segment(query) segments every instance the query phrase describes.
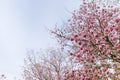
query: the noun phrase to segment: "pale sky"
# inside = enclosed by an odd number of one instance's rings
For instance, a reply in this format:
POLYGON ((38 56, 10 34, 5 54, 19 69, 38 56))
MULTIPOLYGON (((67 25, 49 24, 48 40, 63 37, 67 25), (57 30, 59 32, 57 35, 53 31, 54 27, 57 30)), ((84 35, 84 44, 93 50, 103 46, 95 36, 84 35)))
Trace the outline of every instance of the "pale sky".
POLYGON ((13 79, 15 76, 20 77, 19 75, 21 75, 21 66, 23 66, 23 64, 26 52, 31 49, 35 50, 46 49, 44 48, 55 46, 55 40, 52 39, 46 29, 46 28, 53 29, 55 24, 62 25, 62 21, 66 21, 71 15, 68 11, 73 11, 74 9, 78 9, 80 4, 80 0, 0 0, 0 74, 4 73, 7 77, 7 80, 13 80, 13 79))

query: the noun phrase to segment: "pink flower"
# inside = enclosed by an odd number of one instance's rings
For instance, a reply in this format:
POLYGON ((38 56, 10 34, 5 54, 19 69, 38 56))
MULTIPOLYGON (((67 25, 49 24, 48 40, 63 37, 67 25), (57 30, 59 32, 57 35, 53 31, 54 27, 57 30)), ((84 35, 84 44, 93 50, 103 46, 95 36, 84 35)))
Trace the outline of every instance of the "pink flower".
POLYGON ((116 30, 117 32, 120 28, 120 27, 117 26, 113 28, 116 30))
POLYGON ((107 36, 109 31, 108 27, 107 29, 106 27, 104 30, 104 35, 107 36))
POLYGON ((110 31, 113 31, 113 27, 110 27, 110 31))
POLYGON ((120 19, 118 18, 114 20, 116 21, 114 22, 119 23, 120 21, 120 19))

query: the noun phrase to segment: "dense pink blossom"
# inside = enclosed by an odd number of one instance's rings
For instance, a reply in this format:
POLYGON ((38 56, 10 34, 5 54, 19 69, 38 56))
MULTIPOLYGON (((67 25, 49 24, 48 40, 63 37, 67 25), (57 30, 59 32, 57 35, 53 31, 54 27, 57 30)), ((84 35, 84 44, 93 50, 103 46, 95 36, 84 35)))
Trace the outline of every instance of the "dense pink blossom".
MULTIPOLYGON (((68 49, 70 52, 70 57, 72 57, 76 63, 77 62, 80 66, 81 64, 81 67, 76 69, 66 71, 68 72, 66 73, 65 74, 65 79, 63 80, 101 80, 111 78, 112 80, 114 76, 114 79, 118 78, 118 77, 114 75, 118 75, 119 71, 114 73, 109 70, 112 69, 116 70, 116 68, 113 68, 113 64, 118 65, 116 64, 120 63, 120 26, 119 9, 110 5, 99 5, 93 0, 90 2, 86 2, 86 0, 83 0, 83 4, 81 5, 79 9, 74 11, 73 14, 72 18, 68 20, 68 25, 65 29, 60 31, 58 28, 55 32, 55 33, 61 42, 62 44, 66 44, 71 45, 71 48, 65 48, 68 49), (67 41, 68 41, 68 43, 64 42, 67 41)), ((61 47, 66 47, 65 45, 61 47)))

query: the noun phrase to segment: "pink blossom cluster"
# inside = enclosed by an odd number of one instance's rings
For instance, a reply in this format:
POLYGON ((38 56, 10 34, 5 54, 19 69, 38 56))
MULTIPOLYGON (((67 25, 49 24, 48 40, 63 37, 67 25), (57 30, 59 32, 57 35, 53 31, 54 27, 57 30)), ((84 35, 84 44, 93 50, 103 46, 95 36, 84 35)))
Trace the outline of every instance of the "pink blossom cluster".
POLYGON ((86 68, 85 68, 81 70, 77 70, 67 71, 64 73, 64 78, 65 76, 64 80, 93 80, 104 79, 108 77, 105 75, 110 75, 110 73, 107 69, 107 67, 104 68, 99 69, 95 68, 88 68, 90 69, 86 68))
MULTIPOLYGON (((63 32, 65 33, 65 37, 61 36, 59 36, 60 40, 62 38, 60 37, 65 38, 73 44, 72 47, 72 49, 70 49, 70 55, 76 62, 81 64, 82 66, 83 64, 83 68, 76 70, 72 70, 65 73, 65 80, 93 80, 104 79, 108 79, 114 73, 110 73, 109 69, 114 67, 110 64, 109 63, 108 61, 111 60, 113 64, 114 62, 119 63, 120 61, 120 23, 119 12, 118 8, 114 7, 110 5, 96 5, 96 3, 92 0, 92 1, 87 3, 85 0, 83 0, 83 4, 81 5, 79 10, 75 10, 71 19, 68 20, 69 25, 66 28, 63 32)), ((114 74, 116 74, 115 72, 114 74)))

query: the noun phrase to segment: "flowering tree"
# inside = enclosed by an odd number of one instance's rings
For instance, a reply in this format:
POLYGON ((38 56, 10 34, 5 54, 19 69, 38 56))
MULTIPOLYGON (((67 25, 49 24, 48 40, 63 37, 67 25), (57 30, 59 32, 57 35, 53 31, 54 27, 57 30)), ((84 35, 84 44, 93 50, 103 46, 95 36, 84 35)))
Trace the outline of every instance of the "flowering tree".
POLYGON ((66 71, 63 69, 66 69, 69 62, 65 62, 67 61, 65 57, 65 55, 63 55, 63 52, 59 50, 49 49, 42 55, 42 53, 37 53, 39 54, 32 52, 34 51, 29 52, 28 54, 29 54, 25 60, 25 66, 23 68, 23 76, 25 80, 63 80, 63 71, 66 71), (39 56, 43 55, 42 56, 42 57, 39 56))
POLYGON ((111 3, 108 2, 111 1, 115 1, 113 0, 104 0, 100 2, 96 0, 87 0, 89 1, 83 0, 83 2, 79 9, 74 11, 72 14, 73 14, 72 18, 68 20, 68 26, 63 29, 55 29, 55 30, 51 32, 54 33, 58 39, 58 40, 62 46, 62 49, 67 50, 69 51, 70 55, 70 56, 74 61, 75 63, 79 64, 78 66, 74 66, 74 68, 70 70, 67 70, 64 74, 64 80, 106 80, 110 79, 115 80, 119 80, 120 78, 120 24, 119 7, 114 5, 111 3), (105 1, 107 2, 102 2, 105 1))

